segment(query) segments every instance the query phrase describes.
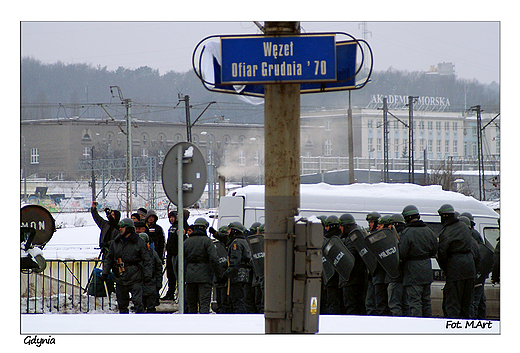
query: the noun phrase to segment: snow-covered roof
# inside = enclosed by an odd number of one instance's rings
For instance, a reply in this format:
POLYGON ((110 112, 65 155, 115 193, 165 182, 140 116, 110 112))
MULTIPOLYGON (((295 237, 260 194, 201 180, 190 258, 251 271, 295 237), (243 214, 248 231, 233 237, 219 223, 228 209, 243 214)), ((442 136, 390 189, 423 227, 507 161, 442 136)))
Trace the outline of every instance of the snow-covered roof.
MULTIPOLYGON (((317 184, 300 184, 300 210, 351 212, 368 212, 375 211, 386 214, 400 212, 405 206, 414 204, 422 215, 438 215, 437 211, 441 205, 449 203, 459 212, 469 212, 474 216, 479 216, 497 218, 498 214, 483 203, 472 197, 455 192, 445 191, 438 185, 423 186, 414 184, 404 183, 387 184, 383 183, 372 184, 360 183, 348 185, 332 185, 324 183, 317 184)), ((233 191, 228 195, 246 196, 246 207, 264 208, 264 185, 251 185, 233 191)))

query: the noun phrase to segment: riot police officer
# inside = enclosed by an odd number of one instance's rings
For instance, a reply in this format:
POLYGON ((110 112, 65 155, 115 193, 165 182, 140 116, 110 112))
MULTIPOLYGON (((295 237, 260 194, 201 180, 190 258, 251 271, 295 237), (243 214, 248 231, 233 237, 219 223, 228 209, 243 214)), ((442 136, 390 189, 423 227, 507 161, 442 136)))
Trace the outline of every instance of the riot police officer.
MULTIPOLYGON (((485 281, 489 274, 490 273, 481 273, 481 271, 477 271, 477 274, 473 291, 473 297, 470 314, 470 317, 476 319, 486 319, 486 298, 484 289, 484 285, 485 281)), ((479 244, 484 244, 483 239, 480 233, 474 228, 475 224, 474 219, 472 214, 468 212, 462 212, 458 219, 462 219, 463 217, 467 217, 469 224, 468 226, 471 230, 473 239, 479 244)))
POLYGON ((433 281, 433 272, 430 259, 436 256, 438 246, 436 237, 433 231, 420 218, 419 210, 413 205, 408 205, 402 210, 402 215, 406 223, 406 227, 400 235, 399 246, 399 256, 402 263, 403 271, 403 283, 408 308, 410 316, 421 317, 432 317, 431 300, 431 284, 433 281))
MULTIPOLYGON (((365 303, 367 315, 384 315, 389 314, 387 299, 386 289, 384 289, 384 283, 385 273, 386 273, 378 262, 376 268, 373 274, 369 272, 367 275, 367 289, 365 303), (376 295, 376 288, 374 284, 378 284, 378 295, 376 295)), ((374 211, 367 214, 366 219, 368 223, 368 232, 369 234, 377 231, 378 223, 381 216, 379 212, 374 211)))
POLYGON ((365 295, 366 273, 366 265, 350 239, 349 235, 354 229, 358 228, 354 218, 351 214, 344 214, 339 217, 340 225, 340 229, 342 233, 341 239, 348 249, 354 256, 355 262, 347 282, 343 277, 340 277, 339 286, 342 290, 344 310, 345 314, 350 315, 366 315, 365 302, 364 304, 365 295))
POLYGON ((208 223, 205 218, 197 218, 192 226, 193 231, 188 238, 184 242, 185 279, 186 289, 187 313, 202 313, 207 314, 210 310, 211 295, 214 275, 220 276, 218 260, 216 250, 212 241, 206 234, 208 223))
MULTIPOLYGON (((324 261, 324 266, 331 266, 328 270, 328 275, 324 276, 324 287, 326 294, 326 309, 328 314, 342 314, 343 302, 342 296, 342 291, 339 286, 339 281, 340 275, 328 261, 324 261)), ((324 241, 323 245, 325 246, 327 240, 334 236, 340 237, 342 234, 340 229, 340 225, 338 217, 333 215, 327 217, 326 222, 326 232, 324 235, 324 241)))
POLYGON ((142 300, 143 288, 143 283, 149 283, 152 279, 152 272, 153 266, 151 253, 149 252, 143 239, 135 232, 134 223, 131 219, 125 218, 119 222, 120 235, 117 236, 111 244, 106 257, 103 262, 102 280, 106 280, 111 270, 114 274, 114 280, 116 284, 116 295, 119 309, 119 313, 128 313, 129 309, 130 293, 132 294, 132 300, 136 313, 144 313, 144 308, 142 300))
POLYGON ((228 287, 230 303, 234 313, 246 313, 244 286, 249 281, 250 271, 251 252, 244 233, 246 228, 239 222, 231 222, 228 227, 229 229, 228 234, 231 242, 228 247, 229 266, 222 276, 228 278, 228 287))
POLYGON ((471 299, 476 271, 474 256, 472 250, 472 242, 474 240, 468 227, 456 217, 454 208, 449 204, 445 204, 440 207, 438 211, 443 227, 439 235, 438 254, 438 261, 441 268, 446 275, 446 284, 444 288, 443 299, 443 306, 444 316, 448 318, 470 318, 470 313, 471 299))

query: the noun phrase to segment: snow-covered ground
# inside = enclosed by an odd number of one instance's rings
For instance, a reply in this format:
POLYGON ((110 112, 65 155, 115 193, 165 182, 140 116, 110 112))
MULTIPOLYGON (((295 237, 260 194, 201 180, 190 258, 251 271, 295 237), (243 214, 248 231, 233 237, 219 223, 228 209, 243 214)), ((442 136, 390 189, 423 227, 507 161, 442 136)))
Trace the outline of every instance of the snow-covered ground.
MULTIPOLYGON (((100 334, 247 334, 265 334, 265 319, 263 314, 211 314, 207 315, 187 314, 131 314, 127 315, 115 314, 29 314, 21 316, 21 334, 81 334, 85 333, 100 334)), ((419 333, 438 334, 500 334, 500 321, 430 319, 416 318, 333 315, 321 315, 319 319, 319 333, 324 334, 415 334, 419 333)))

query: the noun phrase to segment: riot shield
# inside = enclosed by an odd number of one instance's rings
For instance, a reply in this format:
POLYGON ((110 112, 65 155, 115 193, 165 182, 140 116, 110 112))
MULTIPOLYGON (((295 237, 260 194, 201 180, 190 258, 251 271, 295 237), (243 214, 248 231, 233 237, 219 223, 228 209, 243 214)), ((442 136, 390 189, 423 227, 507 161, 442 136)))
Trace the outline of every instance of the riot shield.
POLYGON ((27 227, 34 228, 36 232, 31 245, 37 246, 41 248, 51 239, 55 231, 55 221, 49 211, 43 207, 38 205, 27 205, 21 208, 21 227, 27 227))
POLYGON ((217 254, 218 261, 220 270, 220 275, 222 275, 227 268, 228 266, 228 252, 223 242, 222 242, 218 240, 214 240, 213 243, 215 247, 217 254))
POLYGON ((323 249, 323 253, 329 263, 331 263, 335 270, 347 281, 349 280, 350 274, 354 266, 355 259, 351 252, 347 249, 344 243, 336 236, 332 236, 325 245, 323 249))
POLYGON ((377 266, 377 260, 373 253, 369 250, 365 244, 364 240, 367 235, 366 231, 361 228, 356 228, 350 232, 348 236, 364 262, 369 271, 373 275, 377 266))
POLYGON ((365 239, 365 243, 368 248, 375 256, 377 260, 390 277, 395 278, 399 277, 399 260, 396 233, 387 228, 385 228, 370 234, 365 239))
MULTIPOLYGON (((334 268, 331 263, 323 254, 322 256, 322 272, 323 284, 326 285, 330 279, 331 279, 334 274, 334 268)), ((323 238, 322 255, 324 252, 324 248, 326 244, 327 240, 327 238, 323 238)))
POLYGON ((480 255, 480 265, 478 270, 479 274, 479 278, 477 281, 484 279, 488 276, 492 269, 493 263, 494 248, 486 238, 485 243, 478 244, 480 255))
POLYGON ((260 234, 256 234, 247 237, 248 243, 249 243, 252 255, 252 262, 254 271, 256 275, 260 278, 264 278, 264 260, 265 256, 264 243, 264 235, 260 234))

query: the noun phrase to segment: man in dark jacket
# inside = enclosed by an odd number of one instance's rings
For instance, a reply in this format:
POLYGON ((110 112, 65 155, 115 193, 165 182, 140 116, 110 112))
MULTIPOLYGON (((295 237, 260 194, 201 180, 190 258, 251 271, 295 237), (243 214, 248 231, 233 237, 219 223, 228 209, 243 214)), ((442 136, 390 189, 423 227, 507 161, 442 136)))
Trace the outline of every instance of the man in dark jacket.
POLYGON ((186 287, 187 313, 195 313, 208 314, 210 310, 211 295, 214 275, 219 276, 219 265, 216 250, 212 241, 207 235, 206 230, 209 223, 203 218, 198 218, 192 226, 193 231, 184 243, 185 279, 186 287))
POLYGON ((98 203, 94 201, 91 207, 91 213, 93 218, 95 222, 101 230, 99 241, 99 245, 102 253, 102 259, 106 254, 110 246, 111 242, 119 235, 119 230, 118 223, 122 214, 116 210, 111 210, 108 208, 104 209, 108 219, 108 221, 104 219, 98 214, 97 207, 98 203))
POLYGON ((403 269, 403 284, 410 316, 421 317, 432 317, 431 298, 431 284, 433 281, 433 272, 431 262, 431 258, 436 257, 438 246, 436 237, 433 231, 420 218, 419 210, 414 205, 409 205, 404 208, 402 214, 406 223, 406 228, 401 232, 398 246, 399 248, 399 256, 403 269))
MULTIPOLYGON (((329 274, 322 276, 323 283, 326 294, 326 314, 332 314, 339 315, 343 314, 343 291, 339 286, 340 274, 333 268, 331 261, 323 260, 323 267, 330 267, 326 270, 329 274)), ((340 228, 339 218, 335 215, 327 216, 326 223, 326 232, 324 233, 323 246, 324 247, 329 239, 334 236, 340 238, 342 234, 340 228)))
POLYGON ((155 250, 159 256, 162 262, 164 262, 165 240, 165 236, 162 227, 157 224, 158 217, 154 210, 149 210, 145 217, 145 222, 148 229, 147 233, 150 237, 150 241, 153 242, 155 250))
POLYGON ((144 313, 144 307, 142 302, 143 284, 151 281, 152 277, 152 259, 151 255, 148 251, 145 243, 135 231, 134 224, 131 219, 125 217, 119 224, 120 235, 116 237, 110 246, 108 253, 103 262, 102 280, 106 280, 111 270, 114 274, 114 280, 116 284, 116 294, 120 313, 128 313, 129 295, 131 292, 134 306, 137 313, 144 313))
POLYGON ((143 232, 138 235, 145 241, 147 248, 150 253, 152 257, 152 280, 146 283, 143 283, 143 304, 144 308, 147 313, 152 313, 156 312, 156 306, 159 305, 159 291, 162 286, 162 263, 158 255, 154 249, 150 248, 149 241, 149 236, 143 232))
MULTIPOLYGON (((484 289, 485 281, 489 274, 487 273, 481 273, 478 267, 476 269, 477 273, 474 286, 472 303, 470 313, 470 317, 474 319, 486 319, 486 298, 484 289)), ((479 232, 474 228, 475 224, 474 219, 471 213, 467 212, 463 212, 459 217, 459 220, 463 220, 466 216, 466 222, 472 233, 472 236, 475 240, 477 244, 484 244, 483 238, 479 232)))
POLYGON ((246 313, 244 286, 249 280, 251 266, 250 263, 252 257, 250 249, 244 234, 245 228, 240 222, 232 222, 229 226, 229 231, 230 243, 228 247, 229 266, 222 276, 228 278, 228 286, 230 303, 234 313, 246 313))
POLYGON ((454 208, 448 204, 444 204, 438 211, 443 227, 439 235, 438 254, 438 261, 439 265, 446 275, 446 284, 444 288, 443 299, 443 306, 444 316, 448 318, 469 318, 472 292, 476 273, 474 256, 472 250, 474 240, 468 227, 455 216, 454 208))
POLYGON ((349 235, 354 229, 358 228, 354 218, 351 214, 344 214, 339 217, 340 225, 340 229, 342 232, 341 239, 348 249, 354 256, 355 262, 348 281, 346 281, 341 275, 339 281, 339 286, 342 290, 343 298, 343 302, 345 310, 345 314, 350 315, 366 315, 365 302, 365 291, 364 289, 366 281, 366 267, 364 262, 350 239, 349 235))

